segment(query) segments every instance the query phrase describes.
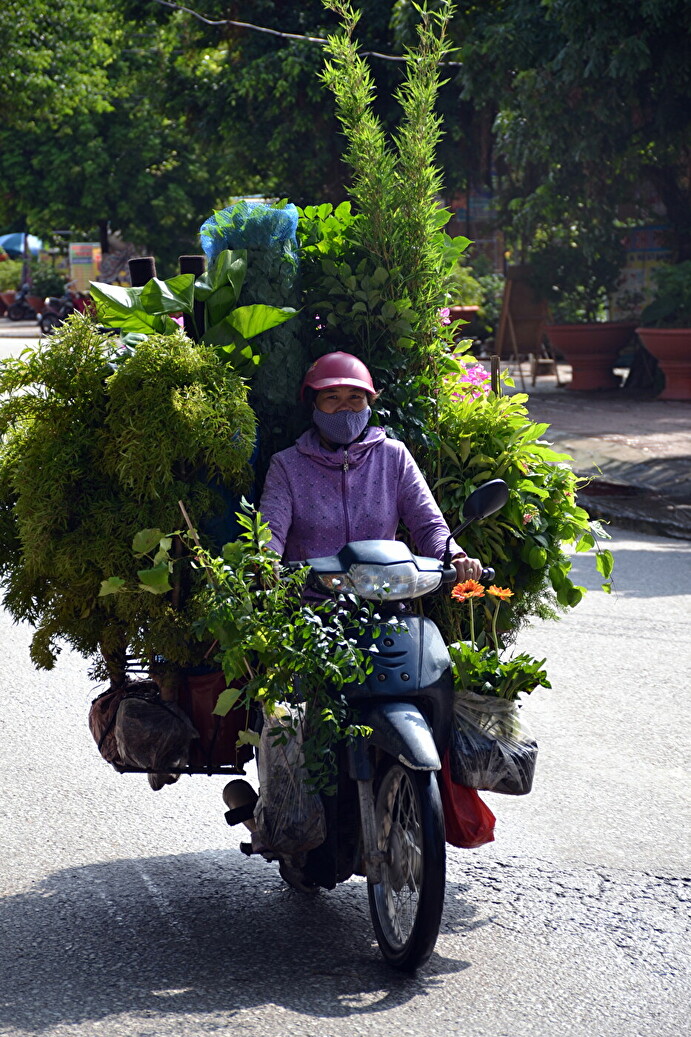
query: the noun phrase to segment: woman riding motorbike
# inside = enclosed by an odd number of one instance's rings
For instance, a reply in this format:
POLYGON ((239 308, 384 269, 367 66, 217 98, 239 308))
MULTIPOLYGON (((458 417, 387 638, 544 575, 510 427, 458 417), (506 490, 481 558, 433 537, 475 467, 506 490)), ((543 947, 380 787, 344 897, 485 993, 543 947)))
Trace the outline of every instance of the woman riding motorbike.
MULTIPOLYGON (((295 445, 272 456, 259 508, 273 535, 269 546, 288 562, 335 554, 350 540, 395 539, 400 520, 408 528, 420 554, 442 560, 450 531, 417 464, 403 443, 389 438, 381 427, 369 427, 371 405, 377 396, 370 373, 364 363, 351 354, 339 351, 322 356, 309 369, 302 384, 301 399, 312 404, 313 426, 299 437, 295 445)), ((452 541, 452 559, 459 581, 481 576, 481 561, 469 557, 452 541)))

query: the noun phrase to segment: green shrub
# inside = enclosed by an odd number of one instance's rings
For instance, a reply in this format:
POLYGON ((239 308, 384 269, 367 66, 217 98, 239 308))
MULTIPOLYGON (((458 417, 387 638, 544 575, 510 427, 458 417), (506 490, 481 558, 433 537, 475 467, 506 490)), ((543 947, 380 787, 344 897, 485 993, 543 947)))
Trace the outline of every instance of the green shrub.
MULTIPOLYGON (((318 352, 343 347, 365 360, 382 392, 376 407, 381 421, 412 448, 452 527, 457 524, 465 497, 483 480, 501 476, 509 483, 511 495, 506 509, 468 532, 464 547, 497 569, 497 580, 515 592, 510 604, 502 602, 502 628, 512 630, 530 615, 555 617, 558 609, 575 606, 584 592, 570 579, 571 563, 564 549, 574 543, 578 551, 595 547, 595 533, 606 535, 575 502, 578 481, 565 455, 558 455, 541 439, 548 427, 530 422, 523 395, 503 399, 461 382, 442 384, 459 367, 453 357, 453 328, 441 326, 440 309, 448 304, 454 271, 473 292, 485 293, 482 303, 490 320, 498 321, 504 281, 480 262, 459 265, 459 258, 469 241, 442 233, 449 214, 438 209, 439 174, 434 160, 440 125, 434 110, 449 10, 432 13, 421 6, 417 48, 411 50, 403 84, 396 96, 404 111, 400 131, 389 139, 374 110, 374 82, 352 39, 358 16, 344 0, 327 3, 341 18, 342 30, 329 39, 324 80, 336 97, 336 108, 347 142, 345 159, 352 170, 351 205, 306 207, 299 224, 308 307, 317 314, 318 352)), ((618 274, 618 251, 605 251, 586 241, 588 284, 600 290, 618 274)), ((584 261, 570 246, 564 260, 564 285, 581 287, 584 261)), ((439 598, 437 617, 450 640, 458 639, 458 610, 439 598)), ((611 572, 611 553, 598 550, 596 561, 606 580, 611 572)), ((544 275, 552 286, 553 257, 549 258, 544 275)))
POLYGON ((67 278, 54 269, 52 264, 41 261, 31 263, 31 289, 33 294, 42 298, 50 296, 61 296, 65 290, 67 278))
POLYGON ((482 306, 483 300, 483 289, 481 284, 473 275, 472 271, 464 264, 457 262, 451 272, 449 290, 449 305, 482 306))
POLYGON ((656 287, 655 299, 644 309, 641 318, 641 325, 648 326, 683 328, 691 326, 691 259, 675 265, 662 264, 653 273, 656 287))
POLYGON ((19 260, 6 260, 0 263, 0 292, 16 291, 21 287, 22 268, 22 262, 19 260))
MULTIPOLYGON (((596 536, 608 536, 576 502, 576 493, 581 482, 570 467, 570 456, 555 452, 543 438, 549 425, 531 422, 525 406, 526 394, 503 396, 487 391, 462 375, 457 379, 448 379, 439 395, 438 430, 440 445, 436 477, 429 480, 450 527, 460 524, 463 502, 478 485, 492 478, 503 478, 511 490, 508 502, 500 512, 468 528, 462 542, 467 553, 496 568, 496 583, 513 590, 513 599, 501 604, 500 628, 515 631, 529 615, 553 619, 559 610, 576 606, 585 591, 570 580, 571 561, 563 548, 572 544, 578 552, 596 547, 596 536)), ((450 603, 440 602, 438 619, 451 639, 459 638, 458 611, 450 603)), ((612 558, 610 552, 598 550, 595 564, 606 579, 611 574, 612 558)), ((465 358, 465 363, 473 375, 472 358, 465 358)))
POLYGON ((5 605, 15 620, 27 620, 36 627, 30 653, 37 667, 51 668, 63 640, 85 656, 121 657, 126 649, 140 658, 159 653, 179 665, 199 661, 202 649, 190 641, 189 630, 203 599, 204 583, 188 564, 183 575, 184 595, 177 610, 168 596, 142 594, 99 597, 102 582, 116 572, 135 580, 143 562, 132 559, 132 537, 143 528, 178 529, 183 525, 177 500, 183 500, 196 522, 222 508, 220 496, 209 484, 212 478, 238 489, 246 488, 251 477, 247 463, 254 443, 254 421, 242 380, 209 348, 193 344, 184 334, 152 335, 139 344, 134 355, 118 355, 113 337, 102 335, 89 319, 79 315, 69 318, 48 342, 0 365, 0 434, 0 575, 5 593, 5 605))
POLYGON ((351 194, 357 218, 342 208, 323 217, 319 206, 303 219, 300 234, 311 258, 322 269, 308 271, 308 306, 321 317, 323 352, 342 347, 360 356, 383 389, 379 411, 386 424, 420 454, 432 445, 427 429, 434 409, 434 381, 440 355, 439 310, 447 304, 449 273, 468 242, 464 237, 452 239, 442 232, 451 215, 438 207, 441 179, 434 155, 441 131, 435 105, 440 83, 439 65, 449 47, 446 35, 450 9, 435 14, 421 8, 417 47, 411 51, 402 82, 394 95, 403 112, 396 134, 389 137, 375 109, 374 80, 354 41, 359 14, 347 0, 324 0, 342 21, 338 32, 328 37, 323 83, 334 93, 337 116, 346 139, 345 159, 352 172, 351 194))

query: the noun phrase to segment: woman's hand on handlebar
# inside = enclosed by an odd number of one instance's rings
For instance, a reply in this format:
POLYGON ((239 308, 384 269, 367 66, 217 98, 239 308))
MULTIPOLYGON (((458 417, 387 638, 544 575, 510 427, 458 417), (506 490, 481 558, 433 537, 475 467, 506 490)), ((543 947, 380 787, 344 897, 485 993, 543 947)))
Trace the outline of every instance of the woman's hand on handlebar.
POLYGON ((477 559, 465 556, 452 559, 452 564, 456 570, 457 580, 459 583, 469 579, 480 580, 483 570, 482 563, 477 559))

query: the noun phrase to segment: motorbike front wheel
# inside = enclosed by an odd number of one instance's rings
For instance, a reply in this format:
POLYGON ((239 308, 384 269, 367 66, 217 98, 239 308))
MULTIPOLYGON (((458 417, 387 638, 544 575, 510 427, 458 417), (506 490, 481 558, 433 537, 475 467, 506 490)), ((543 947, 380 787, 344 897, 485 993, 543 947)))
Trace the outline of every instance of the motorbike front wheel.
POLYGON ((43 334, 48 335, 52 334, 55 329, 62 323, 62 320, 56 313, 48 312, 41 316, 40 323, 41 330, 43 334))
POLYGON ((379 849, 384 855, 381 882, 368 885, 370 911, 378 943, 383 955, 392 966, 404 971, 412 971, 430 958, 435 945, 441 920, 445 890, 445 833, 441 800, 436 776, 433 772, 413 771, 392 760, 383 773, 376 792, 376 819, 379 849))

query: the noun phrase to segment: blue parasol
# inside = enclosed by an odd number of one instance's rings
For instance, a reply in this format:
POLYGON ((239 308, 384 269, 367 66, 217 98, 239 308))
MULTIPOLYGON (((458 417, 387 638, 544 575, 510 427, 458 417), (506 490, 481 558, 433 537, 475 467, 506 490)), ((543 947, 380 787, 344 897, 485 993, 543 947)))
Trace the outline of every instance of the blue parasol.
POLYGON ((28 247, 29 251, 32 255, 37 256, 43 247, 43 242, 39 239, 31 234, 27 235, 21 232, 17 232, 0 236, 0 244, 8 254, 12 255, 16 258, 22 258, 24 251, 24 241, 26 236, 28 239, 28 247))

